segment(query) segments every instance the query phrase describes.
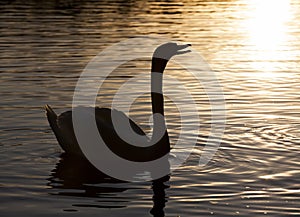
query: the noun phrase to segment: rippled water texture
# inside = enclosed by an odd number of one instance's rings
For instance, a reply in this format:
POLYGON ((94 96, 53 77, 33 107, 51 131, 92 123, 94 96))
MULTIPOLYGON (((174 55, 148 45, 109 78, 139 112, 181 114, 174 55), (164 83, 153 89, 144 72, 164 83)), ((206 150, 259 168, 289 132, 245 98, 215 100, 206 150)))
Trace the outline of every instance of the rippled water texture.
MULTIPOLYGON (((268 215, 273 216, 300 215, 300 161, 300 100, 299 95, 300 65, 300 2, 296 0, 248 0, 134 1, 97 1, 87 0, 13 1, 5 0, 0 3, 0 21, 1 120, 0 130, 1 186, 1 197, 0 210, 1 216, 161 216, 195 216, 231 216, 235 215, 250 216, 268 215), (199 158, 210 131, 211 113, 208 99, 204 90, 190 75, 175 64, 169 64, 166 73, 180 80, 192 94, 197 103, 201 122, 197 153, 192 154, 184 165, 160 182, 123 183, 101 178, 97 171, 75 160, 64 156, 45 118, 42 106, 48 102, 58 113, 70 109, 74 90, 78 77, 88 62, 104 48, 135 35, 148 35, 161 36, 190 43, 200 52, 215 72, 223 88, 226 101, 226 129, 220 147, 212 160, 204 167, 198 167, 199 158)), ((150 59, 142 59, 127 63, 114 71, 102 87, 97 103, 101 106, 110 106, 113 95, 124 82, 141 72, 149 73, 150 59)), ((149 94, 144 94, 132 105, 131 117, 149 133, 148 120, 151 112, 149 94)), ((180 130, 180 116, 172 100, 167 100, 165 110, 172 143, 176 140, 180 130)), ((168 84, 165 88, 176 93, 176 86, 168 84)))

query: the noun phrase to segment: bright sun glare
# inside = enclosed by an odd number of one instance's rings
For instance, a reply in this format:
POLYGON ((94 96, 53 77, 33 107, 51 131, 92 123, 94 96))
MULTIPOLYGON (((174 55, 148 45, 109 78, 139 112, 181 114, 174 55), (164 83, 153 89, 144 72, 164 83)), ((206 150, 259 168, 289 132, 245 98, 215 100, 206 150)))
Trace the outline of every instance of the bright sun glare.
POLYGON ((290 0, 250 0, 248 3, 250 8, 249 11, 248 18, 246 21, 245 25, 249 39, 249 43, 251 46, 250 59, 254 60, 252 65, 255 70, 264 71, 263 76, 271 77, 276 75, 272 72, 279 68, 278 62, 288 58, 287 52, 283 52, 288 49, 287 45, 288 37, 288 27, 287 23, 291 16, 290 0))

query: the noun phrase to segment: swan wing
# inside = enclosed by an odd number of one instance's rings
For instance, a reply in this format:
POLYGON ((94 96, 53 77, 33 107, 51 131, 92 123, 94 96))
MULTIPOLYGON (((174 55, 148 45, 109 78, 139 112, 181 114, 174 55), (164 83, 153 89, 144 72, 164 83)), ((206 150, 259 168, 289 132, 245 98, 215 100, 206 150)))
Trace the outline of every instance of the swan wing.
POLYGON ((142 129, 131 119, 124 113, 115 109, 103 108, 96 107, 95 110, 95 115, 97 124, 104 126, 107 128, 109 128, 114 129, 113 122, 111 117, 114 116, 116 119, 116 123, 122 126, 123 124, 125 128, 126 127, 128 126, 126 125, 129 121, 131 127, 134 132, 140 135, 144 136, 146 135, 142 129))
MULTIPOLYGON (((49 105, 45 106, 48 121, 56 137, 59 144, 64 151, 71 154, 75 155, 84 156, 79 146, 74 132, 72 118, 72 110, 61 113, 58 117, 49 105)), ((140 135, 146 136, 142 129, 138 125, 122 112, 115 109, 103 108, 95 107, 97 108, 87 107, 82 107, 77 109, 82 109, 84 115, 91 115, 94 111, 97 125, 100 132, 102 131, 104 135, 105 134, 110 138, 116 138, 117 136, 114 130, 114 127, 111 116, 114 115, 117 117, 117 123, 121 125, 125 122, 126 125, 129 121, 131 127, 134 132, 140 135)), ((123 143, 118 140, 114 143, 123 143)))

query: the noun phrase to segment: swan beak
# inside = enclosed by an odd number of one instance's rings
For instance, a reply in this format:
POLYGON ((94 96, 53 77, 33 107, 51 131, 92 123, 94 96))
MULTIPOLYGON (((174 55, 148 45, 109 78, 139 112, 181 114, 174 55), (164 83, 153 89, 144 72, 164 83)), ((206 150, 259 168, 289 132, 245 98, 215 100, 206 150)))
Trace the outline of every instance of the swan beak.
POLYGON ((178 45, 178 51, 176 53, 177 55, 184 54, 192 51, 190 50, 182 50, 184 49, 190 46, 191 46, 191 44, 188 44, 184 45, 178 45))

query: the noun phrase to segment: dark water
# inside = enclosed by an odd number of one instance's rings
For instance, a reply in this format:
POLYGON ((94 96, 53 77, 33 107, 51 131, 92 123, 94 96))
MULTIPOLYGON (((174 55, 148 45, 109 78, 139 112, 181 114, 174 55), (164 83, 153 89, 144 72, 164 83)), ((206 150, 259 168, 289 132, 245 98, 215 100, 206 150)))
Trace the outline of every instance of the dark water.
MULTIPOLYGON (((300 215, 300 166, 299 162, 300 146, 300 102, 298 82, 300 78, 300 2, 296 0, 272 0, 150 1, 32 1, 0 1, 0 21, 1 123, 0 127, 1 163, 1 216, 164 216, 195 216, 235 216, 260 216, 264 215, 275 216, 300 215), (76 160, 64 157, 44 116, 43 105, 47 103, 53 106, 58 113, 71 107, 74 88, 82 70, 91 59, 106 47, 135 35, 148 35, 161 36, 190 43, 200 52, 215 72, 223 88, 226 101, 226 128, 221 145, 214 157, 205 167, 198 167, 199 156, 210 130, 210 107, 205 92, 186 74, 179 74, 180 69, 171 63, 166 72, 181 80, 193 94, 199 107, 201 127, 198 143, 198 152, 191 155, 187 163, 161 182, 121 183, 101 178, 99 174, 76 160)), ((109 106, 116 90, 129 76, 142 70, 146 72, 150 70, 148 60, 137 60, 117 69, 106 82, 98 99, 98 105, 109 106)), ((148 95, 136 102, 131 111, 132 118, 149 131, 147 124, 150 108, 148 95)), ((178 112, 170 100, 166 102, 166 113, 171 139, 176 140, 180 124, 178 112)))

